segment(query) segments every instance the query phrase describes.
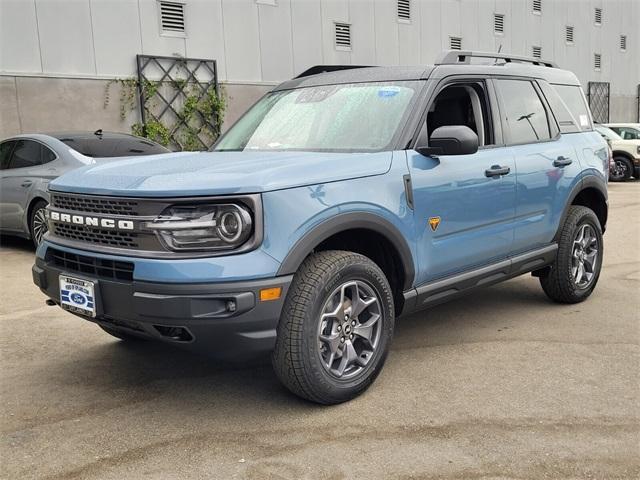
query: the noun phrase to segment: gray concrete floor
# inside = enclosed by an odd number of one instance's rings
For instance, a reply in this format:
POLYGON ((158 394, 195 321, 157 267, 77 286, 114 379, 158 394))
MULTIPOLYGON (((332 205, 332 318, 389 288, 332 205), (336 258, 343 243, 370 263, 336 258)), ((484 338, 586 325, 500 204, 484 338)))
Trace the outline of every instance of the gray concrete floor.
POLYGON ((269 366, 223 367, 203 358, 151 344, 132 347, 107 336, 94 325, 47 305, 29 278, 33 253, 25 241, 5 239, 0 254, 1 433, 0 456, 2 478, 94 479, 183 478, 320 479, 365 478, 432 479, 640 478, 640 295, 640 183, 634 182, 610 185, 611 208, 603 274, 595 294, 584 304, 561 306, 548 302, 535 279, 525 276, 400 321, 387 365, 373 387, 359 399, 337 407, 320 407, 296 399, 279 385, 269 366))

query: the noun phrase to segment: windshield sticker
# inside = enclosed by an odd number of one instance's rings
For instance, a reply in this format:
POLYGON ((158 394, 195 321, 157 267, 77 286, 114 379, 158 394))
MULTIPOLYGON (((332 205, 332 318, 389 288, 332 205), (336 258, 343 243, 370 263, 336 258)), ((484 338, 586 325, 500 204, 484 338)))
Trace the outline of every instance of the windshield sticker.
POLYGON ((384 87, 379 89, 378 92, 378 96, 381 98, 387 98, 392 97, 396 95, 400 92, 400 88, 399 87, 391 86, 387 86, 389 87, 384 87))

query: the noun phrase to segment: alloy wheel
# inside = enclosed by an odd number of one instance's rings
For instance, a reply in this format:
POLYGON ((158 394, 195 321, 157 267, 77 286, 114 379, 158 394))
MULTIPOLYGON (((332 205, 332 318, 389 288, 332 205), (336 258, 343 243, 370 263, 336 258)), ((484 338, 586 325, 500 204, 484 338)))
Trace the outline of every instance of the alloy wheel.
POLYGON ((46 218, 45 209, 43 208, 39 208, 34 212, 32 222, 32 233, 35 245, 39 245, 41 243, 44 235, 48 230, 48 226, 46 218))
POLYGON ((593 227, 588 224, 583 224, 578 230, 574 238, 572 256, 572 274, 575 285, 579 288, 583 289, 588 287, 594 279, 597 263, 599 260, 599 249, 598 240, 593 227))
POLYGON ((319 320, 318 335, 318 350, 322 364, 327 372, 334 377, 340 379, 353 378, 363 371, 373 357, 380 341, 383 321, 383 317, 380 299, 374 288, 364 281, 357 280, 344 283, 336 289, 328 298, 324 306, 319 320))

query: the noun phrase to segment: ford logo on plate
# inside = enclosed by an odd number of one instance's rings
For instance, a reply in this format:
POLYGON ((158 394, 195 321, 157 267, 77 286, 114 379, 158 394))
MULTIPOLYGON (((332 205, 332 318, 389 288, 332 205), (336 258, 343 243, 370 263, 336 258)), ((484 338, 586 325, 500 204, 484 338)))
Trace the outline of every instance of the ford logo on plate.
POLYGON ((71 301, 76 304, 81 305, 85 304, 86 300, 85 296, 79 293, 72 293, 70 297, 71 301))

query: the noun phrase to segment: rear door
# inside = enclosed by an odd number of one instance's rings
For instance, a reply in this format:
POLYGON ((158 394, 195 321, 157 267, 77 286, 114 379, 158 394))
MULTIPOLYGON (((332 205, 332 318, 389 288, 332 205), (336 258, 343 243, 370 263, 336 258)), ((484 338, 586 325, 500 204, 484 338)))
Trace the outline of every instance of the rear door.
POLYGON ((22 231, 23 227, 22 221, 24 217, 30 190, 41 173, 40 169, 43 162, 43 153, 41 143, 32 140, 22 139, 16 141, 9 161, 8 168, 1 170, 0 187, 2 197, 0 203, 2 223, 2 228, 7 230, 22 231))
POLYGON ((557 123, 538 84, 530 79, 512 78, 494 80, 499 99, 504 134, 506 142, 515 159, 517 176, 516 197, 515 230, 512 255, 544 246, 552 241, 565 205, 573 185, 581 171, 580 163, 573 145, 562 136, 557 123))

